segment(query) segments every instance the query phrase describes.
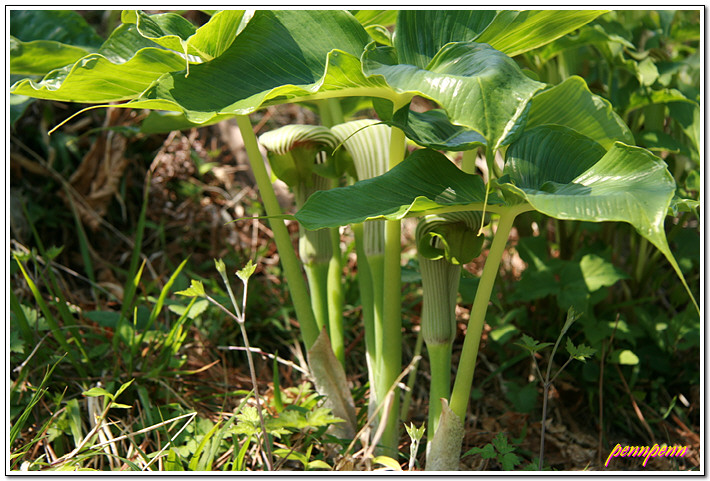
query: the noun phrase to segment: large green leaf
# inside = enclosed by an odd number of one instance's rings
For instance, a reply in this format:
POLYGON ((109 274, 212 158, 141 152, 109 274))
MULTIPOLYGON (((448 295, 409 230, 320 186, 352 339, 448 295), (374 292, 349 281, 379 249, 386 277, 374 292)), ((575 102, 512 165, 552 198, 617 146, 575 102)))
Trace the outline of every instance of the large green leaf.
POLYGON ((401 64, 409 64, 424 70, 443 46, 451 42, 470 41, 475 39, 496 16, 495 10, 447 10, 403 10, 398 13, 394 43, 401 64))
POLYGON ((138 32, 143 36, 166 48, 191 55, 195 55, 204 60, 210 60, 222 54, 232 44, 236 37, 243 29, 250 18, 243 10, 228 10, 215 13, 206 24, 198 28, 183 17, 174 13, 169 13, 154 15, 148 15, 140 11, 131 10, 122 12, 122 22, 135 24, 138 32))
POLYGON ((10 35, 24 42, 40 40, 53 41, 68 45, 78 46, 90 51, 95 50, 102 44, 103 40, 78 12, 67 10, 10 10, 10 35))
POLYGON ((616 34, 607 32, 602 25, 597 24, 583 26, 576 35, 568 35, 560 38, 553 42, 548 44, 534 52, 543 62, 548 61, 565 50, 576 49, 588 45, 597 45, 612 42, 618 43, 629 49, 635 49, 634 44, 616 34))
POLYGON ((599 143, 568 128, 559 126, 543 126, 527 131, 520 140, 509 147, 504 172, 510 176, 516 186, 521 189, 547 190, 550 184, 558 185, 567 184, 598 162, 604 155, 606 151, 599 143))
POLYGON ((558 85, 536 95, 533 99, 525 128, 529 129, 544 124, 552 124, 566 126, 600 143, 605 149, 609 149, 615 141, 619 141, 629 144, 634 143, 634 138, 630 130, 615 112, 608 101, 591 93, 585 82, 582 78, 573 76, 558 85))
POLYGON ((508 148, 505 171, 511 183, 505 183, 502 177, 500 186, 506 191, 520 197, 538 211, 558 219, 596 222, 617 221, 630 223, 641 236, 645 237, 666 256, 686 288, 690 292, 667 242, 664 229, 664 221, 675 192, 675 183, 664 162, 646 150, 617 142, 604 155, 598 156, 603 149, 593 147, 589 140, 585 144, 582 136, 564 127, 541 126, 526 132, 508 148))
POLYGON ((197 29, 186 20, 176 14, 148 15, 133 11, 123 12, 124 24, 118 27, 96 53, 82 57, 72 66, 50 72, 41 82, 21 81, 12 87, 12 92, 40 98, 91 103, 99 103, 138 98, 146 88, 164 74, 179 71, 182 76, 187 65, 185 53, 196 55, 192 60, 209 59, 220 54, 232 44, 236 36, 243 28, 246 21, 243 11, 218 12, 204 25, 197 29))
POLYGON ((396 63, 396 57, 392 49, 384 47, 368 50, 364 57, 364 71, 369 74, 382 75, 390 86, 400 93, 417 93, 435 101, 446 110, 451 122, 476 130, 485 138, 490 148, 496 150, 509 141, 524 120, 527 106, 533 95, 545 85, 526 76, 512 59, 487 45, 473 42, 448 43, 440 50, 425 69, 409 65, 396 63))
POLYGON ((164 76, 142 99, 158 101, 145 104, 156 108, 172 106, 172 110, 183 109, 194 119, 216 112, 245 114, 255 110, 271 99, 282 101, 307 97, 319 91, 385 87, 382 81, 371 81, 364 78, 357 59, 369 39, 361 25, 347 12, 300 11, 257 11, 234 44, 219 57, 209 62, 192 66, 189 77, 177 73, 164 76))
POLYGON ((134 57, 122 64, 114 64, 101 54, 91 54, 81 59, 74 65, 52 71, 39 82, 26 79, 14 84, 11 89, 11 93, 40 98, 72 102, 103 103, 136 98, 156 79, 165 72, 180 70, 184 67, 184 61, 177 53, 156 48, 146 48, 139 51, 134 57))
POLYGON ((27 42, 22 42, 14 37, 10 37, 10 73, 14 74, 31 75, 43 75, 50 71, 73 63, 84 56, 88 55, 88 51, 82 48, 63 44, 55 41, 39 40, 27 42))
POLYGON ((663 236, 663 222, 675 190, 675 183, 664 162, 644 149, 617 143, 607 152, 597 144, 564 127, 543 126, 525 132, 507 151, 504 173, 509 174, 512 184, 501 184, 505 188, 520 195, 539 211, 556 218, 597 222, 604 221, 623 221, 632 224, 639 233, 656 244, 659 235, 663 236))
POLYGON ((387 27, 394 26, 396 21, 398 12, 395 10, 351 10, 350 13, 365 27, 376 25, 387 27))
POLYGON ((22 11, 12 10, 10 14, 10 69, 12 74, 35 75, 43 75, 54 69, 73 63, 91 52, 95 52, 103 41, 81 16, 73 11, 51 10, 30 10, 22 11))
POLYGON ((408 104, 395 113, 390 123, 404 131, 406 136, 418 144, 430 148, 451 151, 458 151, 469 150, 486 145, 486 139, 476 131, 452 124, 443 110, 436 109, 425 112, 410 111, 408 104))
MULTIPOLYGON (((350 186, 314 193, 295 215, 296 219, 307 229, 316 229, 339 226, 377 218, 395 219, 432 212, 441 213, 446 211, 465 210, 462 206, 471 206, 470 210, 481 210, 485 197, 485 187, 480 177, 464 173, 443 155, 435 151, 426 149, 416 151, 406 159, 384 175, 370 179, 360 181, 350 186)), ((500 203, 496 196, 491 196, 488 203, 500 203)))
MULTIPOLYGON (((358 21, 345 11, 257 11, 237 40, 217 58, 191 67, 189 76, 179 67, 176 53, 149 47, 139 49, 126 63, 116 66, 101 57, 86 57, 69 69, 54 72, 41 83, 22 82, 13 86, 13 93, 37 97, 88 102, 106 102, 132 98, 137 100, 123 106, 185 112, 191 122, 205 122, 220 114, 246 114, 266 105, 313 97, 318 98, 364 95, 401 101, 421 94, 433 99, 443 107, 454 122, 480 132, 495 149, 505 144, 524 118, 525 108, 533 93, 544 86, 527 78, 510 58, 486 46, 469 43, 447 45, 437 53, 425 70, 393 61, 379 49, 372 48, 368 54, 364 73, 359 58, 370 38, 358 21)), ((125 24, 123 30, 130 32, 125 24)))
POLYGON ((477 42, 487 43, 510 56, 514 56, 542 46, 575 30, 592 21, 604 12, 599 10, 550 10, 532 11, 501 11, 482 33, 476 38, 477 42))
POLYGON ((189 53, 194 52, 187 52, 186 44, 188 39, 195 34, 197 29, 191 22, 180 15, 175 13, 165 13, 153 15, 149 15, 143 12, 134 10, 127 10, 122 12, 121 19, 124 24, 129 23, 136 24, 137 31, 143 36, 166 48, 180 52, 189 53))

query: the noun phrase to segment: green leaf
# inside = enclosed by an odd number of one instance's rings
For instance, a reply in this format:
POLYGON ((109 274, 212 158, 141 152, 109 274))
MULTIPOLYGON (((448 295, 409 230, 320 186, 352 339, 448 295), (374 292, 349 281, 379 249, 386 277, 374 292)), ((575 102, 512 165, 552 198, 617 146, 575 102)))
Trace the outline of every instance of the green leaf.
POLYGON ((504 173, 510 175, 512 181, 519 188, 525 190, 534 190, 538 192, 550 192, 554 185, 562 185, 571 183, 574 179, 598 162, 605 155, 605 149, 597 142, 566 127, 549 125, 539 127, 527 130, 519 140, 510 146, 506 154, 504 173))
POLYGON ((508 453, 503 456, 499 459, 504 470, 508 471, 514 469, 516 465, 520 464, 521 460, 516 454, 512 453, 508 453))
POLYGON ((117 398, 122 393, 133 383, 134 379, 131 379, 131 380, 127 382, 122 384, 116 392, 113 399, 117 398))
POLYGON ((9 96, 10 112, 10 125, 13 126, 17 121, 23 115, 27 108, 34 100, 26 96, 10 94, 9 96))
POLYGON ((508 149, 506 165, 504 172, 510 174, 512 184, 501 184, 502 187, 519 194, 539 211, 556 218, 597 222, 614 220, 630 222, 644 237, 655 240, 662 234, 662 225, 666 210, 675 189, 675 183, 661 160, 642 149, 617 143, 605 155, 602 147, 592 141, 564 128, 546 126, 533 129, 524 133, 522 137, 508 149))
POLYGON ((689 139, 694 151, 696 162, 698 157, 700 138, 700 108, 697 103, 679 102, 674 102, 669 104, 669 109, 670 115, 674 122, 678 124, 689 139))
POLYGON ((504 173, 508 174, 512 183, 500 182, 499 186, 508 193, 525 200, 538 211, 555 218, 596 222, 619 221, 630 223, 638 233, 655 245, 666 257, 680 278, 695 305, 699 309, 667 243, 664 228, 664 220, 675 191, 675 183, 664 162, 646 150, 617 142, 605 155, 601 146, 569 129, 555 126, 540 126, 525 132, 507 151, 504 173))
POLYGON ((285 460, 289 460, 293 459, 299 462, 305 466, 308 464, 308 460, 306 456, 294 450, 290 449, 282 448, 278 448, 273 451, 273 454, 285 460))
POLYGON ((334 469, 325 462, 321 460, 316 460, 308 461, 308 470, 314 469, 318 469, 331 470, 334 469))
POLYGON ((496 15, 495 10, 455 10, 444 9, 440 10, 400 10, 397 17, 394 45, 399 56, 399 63, 411 65, 424 69, 444 45, 453 42, 474 40, 491 22, 496 15))
POLYGON ((587 287, 589 292, 593 292, 605 286, 612 286, 619 280, 628 278, 628 275, 616 268, 614 265, 603 258, 594 254, 587 254, 580 260, 580 267, 587 287))
POLYGON ((198 56, 204 60, 210 60, 220 55, 232 45, 238 35, 244 28, 251 17, 245 15, 244 10, 228 10, 215 13, 205 25, 197 28, 182 16, 172 13, 149 15, 139 11, 123 11, 122 18, 123 23, 135 23, 140 34, 162 46, 176 51, 198 56))
POLYGON ((218 272, 219 273, 223 276, 227 275, 226 274, 226 266, 223 260, 221 259, 214 259, 215 267, 218 272))
POLYGON ((422 146, 438 150, 457 151, 470 150, 480 147, 485 147, 486 141, 482 135, 474 130, 452 124, 449 120, 444 110, 436 109, 421 113, 409 110, 409 106, 405 106, 395 113, 390 123, 404 131, 407 137, 422 146))
POLYGON ((236 415, 237 421, 233 431, 238 434, 244 434, 248 436, 252 436, 261 430, 260 425, 260 420, 255 406, 244 406, 240 412, 236 415))
POLYGON ((11 88, 11 93, 46 99, 74 102, 93 103, 104 103, 129 99, 137 97, 153 82, 164 73, 183 69, 184 61, 177 53, 155 48, 144 48, 136 53, 134 57, 124 63, 116 64, 100 54, 91 54, 84 57, 72 66, 52 71, 39 82, 27 79, 15 83, 11 88))
POLYGON ((128 10, 121 13, 121 19, 124 24, 131 23, 136 24, 138 33, 158 44, 168 49, 187 54, 194 53, 189 51, 186 47, 187 40, 195 33, 196 28, 191 22, 180 15, 175 13, 166 13, 149 15, 141 11, 128 10))
POLYGON ((50 10, 10 10, 10 72, 14 74, 33 75, 43 75, 54 69, 66 66, 94 51, 101 45, 102 40, 88 24, 81 15, 74 11, 50 10))
POLYGON ((380 25, 385 27, 394 26, 397 19, 398 12, 395 10, 351 10, 350 13, 364 26, 380 25))
POLYGON ((613 33, 607 32, 601 24, 596 23, 592 25, 586 25, 579 29, 579 33, 575 35, 570 34, 560 38, 553 42, 548 44, 533 53, 544 62, 548 61, 565 50, 576 49, 588 45, 606 44, 608 42, 613 42, 618 43, 630 50, 636 48, 632 43, 620 36, 613 33))
MULTIPOLYGON (((465 174, 440 153, 430 150, 418 150, 384 175, 371 179, 363 180, 349 186, 314 193, 295 215, 296 219, 306 228, 312 230, 349 224, 376 218, 399 219, 409 215, 420 215, 439 208, 469 206, 476 205, 469 210, 480 210, 485 196, 485 188, 480 176, 465 174)), ((489 204, 497 202, 496 197, 489 197, 489 204)))
POLYGON ((190 67, 189 78, 177 72, 163 77, 135 106, 187 112, 190 120, 206 121, 216 113, 248 114, 270 99, 296 98, 310 95, 320 90, 338 90, 348 87, 384 87, 381 81, 366 81, 360 70, 357 59, 370 38, 361 26, 349 13, 337 11, 315 11, 311 10, 275 11, 258 10, 233 44, 214 60, 190 67), (206 90, 211 94, 204 96, 206 90))
POLYGON ((236 272, 236 274, 242 281, 242 282, 246 284, 255 271, 257 266, 249 259, 246 265, 241 269, 236 272))
POLYGON ((74 62, 87 55, 89 52, 83 48, 59 43, 55 41, 39 40, 27 42, 23 42, 14 37, 10 37, 10 74, 35 75, 43 75, 57 68, 63 67, 74 62))
POLYGON ((632 111, 647 106, 657 104, 680 103, 686 103, 690 105, 697 105, 693 100, 688 98, 681 92, 675 89, 661 89, 659 90, 651 90, 647 92, 645 91, 635 90, 631 95, 627 109, 627 114, 632 111))
POLYGON ((173 304, 168 306, 168 309, 172 312, 180 316, 186 315, 189 319, 195 319, 204 313, 207 309, 209 302, 203 299, 194 303, 188 311, 187 306, 177 305, 173 304))
POLYGON ((609 358, 610 362, 616 363, 624 365, 636 365, 639 363, 639 359, 637 355, 633 352, 629 350, 617 350, 612 352, 609 358))
POLYGON ((532 10, 528 11, 500 11, 475 41, 486 43, 512 57, 544 45, 587 24, 605 12, 600 10, 532 10))
POLYGON ((151 111, 140 124, 140 129, 141 133, 145 134, 168 133, 175 130, 188 130, 200 126, 208 126, 234 117, 228 114, 218 115, 206 122, 202 123, 189 121, 183 113, 151 111))
POLYGON ((465 456, 477 454, 481 455, 482 459, 491 459, 497 456, 496 450, 492 444, 488 443, 483 448, 477 447, 472 448, 462 455, 465 456))
POLYGON ((585 362, 587 358, 591 358, 596 352, 597 350, 583 344, 576 346, 572 343, 571 339, 568 336, 566 343, 566 348, 571 357, 575 359, 580 361, 585 362))
POLYGON ((542 343, 523 333, 521 341, 515 344, 519 346, 526 350, 532 354, 537 352, 547 347, 552 345, 552 343, 546 342, 542 343))
POLYGON ((477 131, 484 137, 490 148, 497 149, 509 142, 524 120, 527 106, 534 93, 543 88, 544 84, 535 81, 526 76, 512 59, 487 45, 473 42, 458 42, 445 45, 425 68, 404 64, 399 64, 391 49, 386 47, 368 48, 363 57, 363 69, 367 74, 382 75, 388 84, 398 93, 413 92, 434 100, 446 111, 451 122, 477 131))
POLYGON ((656 131, 644 130, 637 135, 638 144, 653 152, 658 152, 681 153, 687 156, 691 156, 689 149, 672 136, 664 132, 656 131))
POLYGON ((529 130, 539 125, 550 124, 565 126, 594 140, 608 150, 616 140, 629 144, 634 144, 634 138, 630 130, 615 112, 608 101, 591 93, 585 81, 581 77, 573 76, 558 85, 537 94, 533 99, 525 128, 529 130))
POLYGON ((78 12, 70 10, 39 10, 29 9, 27 10, 10 10, 10 35, 24 42, 39 40, 53 41, 68 45, 73 45, 89 50, 94 50, 102 44, 103 40, 78 12))
POLYGON ((506 434, 502 432, 499 432, 492 441, 492 443, 500 455, 501 454, 506 454, 511 452, 516 448, 510 445, 507 438, 506 434))
POLYGON ((94 387, 81 393, 88 397, 92 397, 107 396, 112 400, 116 397, 111 393, 104 389, 99 387, 94 387))
POLYGON ((637 64, 637 75, 639 82, 642 86, 650 86, 658 79, 659 75, 658 69, 652 59, 647 57, 643 60, 637 64))
POLYGON ((382 455, 374 457, 372 461, 373 463, 382 465, 395 471, 402 471, 401 467, 396 460, 392 458, 387 456, 382 455))
POLYGON ((189 297, 205 297, 206 295, 202 281, 191 280, 191 286, 187 289, 181 291, 177 291, 176 294, 189 297))
POLYGON ((420 441, 424 434, 427 426, 423 423, 420 427, 416 427, 412 421, 409 426, 405 424, 405 428, 409 436, 412 441, 420 441))

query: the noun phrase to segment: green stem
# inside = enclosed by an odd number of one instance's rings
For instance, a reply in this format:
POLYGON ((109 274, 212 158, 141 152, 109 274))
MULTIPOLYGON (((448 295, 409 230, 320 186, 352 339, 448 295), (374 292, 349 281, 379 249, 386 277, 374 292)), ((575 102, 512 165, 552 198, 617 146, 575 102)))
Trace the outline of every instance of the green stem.
MULTIPOLYGON (((310 303, 307 287, 301 271, 300 264, 292 244, 290 236, 283 219, 273 218, 269 220, 287 281, 291 297, 300 327, 303 340, 308 350, 315 342, 319 333, 310 303)), ((281 210, 264 164, 262 156, 248 116, 237 115, 236 119, 245 145, 251 167, 255 177, 267 215, 272 217, 281 215, 281 210)))
POLYGON ((313 262, 308 264, 304 264, 304 267, 309 287, 311 303, 318 331, 320 332, 324 327, 328 325, 328 307, 327 288, 329 264, 325 262, 313 262))
MULTIPOLYGON (((351 225, 355 239, 355 246, 357 257, 358 276, 357 276, 361 303, 363 324, 365 335, 365 339, 366 359, 368 367, 368 377, 371 393, 374 393, 376 374, 376 365, 374 361, 376 358, 375 343, 374 312, 374 296, 371 269, 365 251, 364 245, 363 224, 360 223, 351 225)), ((376 403, 370 402, 371 411, 373 410, 376 403)), ((373 395, 370 399, 374 399, 373 395)))
POLYGON ((327 100, 328 107, 331 115, 332 124, 327 126, 329 127, 333 125, 339 124, 344 122, 344 116, 341 104, 339 99, 332 98, 327 100))
POLYGON ((342 263, 340 245, 340 234, 338 228, 331 228, 330 232, 332 244, 332 254, 329 263, 327 277, 327 301, 330 339, 332 348, 335 355, 345 368, 344 346, 343 307, 342 278, 342 263))
POLYGON ((637 284, 641 282, 643 276, 645 264, 648 256, 648 252, 649 242, 645 238, 641 237, 639 243, 636 256, 636 262, 635 276, 637 284))
POLYGON ((429 405, 427 438, 430 442, 433 438, 437 428, 442 409, 441 399, 448 399, 450 394, 451 350, 451 343, 435 344, 427 344, 427 350, 430 362, 431 380, 429 398, 429 405))
POLYGON ((450 404, 452 410, 460 419, 464 421, 472 385, 474 372, 483 326, 488 305, 501 260, 513 222, 518 213, 523 212, 522 207, 511 209, 501 215, 496 232, 487 257, 473 304, 455 381, 450 404))
MULTIPOLYGON (((386 347, 382 353, 381 364, 383 368, 380 373, 382 387, 380 399, 384 399, 384 395, 391 386, 395 384, 401 370, 402 355, 401 310, 401 221, 386 221, 385 228, 384 279, 384 302, 383 309, 384 323, 383 342, 386 347)), ((394 390, 394 400, 388 412, 383 414, 388 421, 382 437, 382 445, 386 453, 396 459, 399 439, 399 388, 394 390)), ((389 166, 390 170, 404 159, 405 149, 405 137, 404 132, 396 128, 392 128, 391 133, 389 166)))
MULTIPOLYGON (((408 418, 408 414, 411 403, 414 387, 417 377, 417 373, 419 362, 417 362, 413 367, 412 371, 409 373, 407 383, 407 389, 403 399, 401 409, 400 418, 404 423, 408 418)), ((423 337, 421 329, 417 332, 417 336, 413 354, 413 358, 418 358, 421 354, 423 343, 423 337)))
MULTIPOLYGON (((378 373, 381 372, 382 364, 381 362, 384 348, 384 293, 384 263, 385 259, 383 254, 369 254, 367 258, 370 270, 373 295, 373 321, 374 333, 373 337, 375 342, 374 359, 378 373)), ((383 394, 378 388, 376 396, 378 403, 381 399, 377 395, 383 394)), ((380 375, 377 379, 381 379, 380 375)))
MULTIPOLYGON (((344 351, 344 334, 343 321, 342 264, 339 229, 330 229, 330 237, 332 246, 327 279, 327 303, 329 331, 331 346, 336 357, 345 368, 344 351)), ((327 127, 343 122, 342 108, 338 99, 328 99, 317 102, 322 124, 327 127)), ((338 187, 338 180, 332 180, 330 188, 338 187)))

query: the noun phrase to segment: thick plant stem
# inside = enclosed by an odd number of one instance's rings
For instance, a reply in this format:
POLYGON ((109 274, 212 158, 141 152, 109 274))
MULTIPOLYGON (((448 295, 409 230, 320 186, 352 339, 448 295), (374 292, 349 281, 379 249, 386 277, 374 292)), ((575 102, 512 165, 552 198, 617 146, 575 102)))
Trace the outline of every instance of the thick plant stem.
MULTIPOLYGON (((343 305, 342 280, 342 259, 340 247, 340 238, 339 229, 333 228, 330 232, 332 247, 329 263, 327 286, 327 302, 329 335, 333 352, 345 368, 344 353, 344 338, 343 315, 342 309, 343 305)), ((321 118, 321 122, 324 126, 329 128, 336 124, 343 122, 343 114, 339 99, 326 99, 318 102, 318 107, 321 118)), ((331 183, 330 188, 338 187, 339 181, 334 179, 331 183)))
POLYGON ((325 326, 328 326, 328 303, 327 288, 329 264, 325 262, 313 262, 308 264, 303 264, 305 269, 311 297, 311 304, 319 333, 325 326))
POLYGON ((428 444, 427 451, 437 429, 442 409, 441 399, 448 399, 450 394, 451 350, 451 343, 437 344, 427 344, 427 350, 430 362, 431 380, 429 396, 429 406, 427 434, 428 444))
MULTIPOLYGON (((300 267, 300 263, 291 242, 290 236, 283 219, 271 218, 270 224, 274 237, 288 284, 289 290, 306 348, 310 349, 315 342, 319 333, 309 299, 308 289, 300 267)), ((272 216, 281 216, 281 210, 264 164, 262 156, 248 116, 237 115, 236 119, 244 142, 252 170, 254 174, 267 215, 272 216)))
MULTIPOLYGON (((367 261, 369 265, 371 283, 373 294, 373 332, 375 361, 377 365, 377 372, 381 375, 383 351, 385 343, 384 312, 384 254, 368 254, 367 261)), ((384 394, 377 388, 377 394, 384 394)), ((379 375, 377 379, 382 379, 379 375)), ((378 403, 381 398, 378 397, 378 403)))
POLYGON ((377 366, 375 362, 376 356, 375 352, 376 344, 375 340, 374 317, 374 296, 371 271, 367 256, 365 253, 363 227, 362 223, 352 224, 352 229, 354 234, 358 273, 357 277, 361 301, 363 325, 365 334, 365 339, 366 359, 368 370, 368 378, 370 389, 370 394, 369 413, 371 416, 376 407, 375 384, 377 366))
MULTIPOLYGON (((401 297, 401 221, 386 221, 385 228, 384 291, 384 299, 383 314, 384 318, 383 341, 384 350, 382 351, 380 378, 381 389, 378 394, 382 400, 386 392, 396 381, 402 368, 401 297)), ((388 411, 382 415, 386 418, 387 424, 382 437, 383 452, 396 459, 399 440, 399 389, 394 390, 394 401, 388 411)), ((396 128, 392 128, 391 132, 389 170, 393 168, 404 159, 405 147, 405 137, 403 132, 396 128)))
POLYGON ((521 210, 515 208, 501 214, 497 229, 487 257, 473 304, 455 381, 451 397, 451 409, 462 421, 464 420, 472 385, 475 366, 486 312, 500 263, 514 219, 521 210))
POLYGON ((342 280, 342 263, 340 245, 340 233, 338 228, 332 228, 330 231, 332 246, 332 254, 329 263, 327 277, 327 299, 329 331, 332 349, 336 357, 345 368, 344 346, 343 307, 342 280))

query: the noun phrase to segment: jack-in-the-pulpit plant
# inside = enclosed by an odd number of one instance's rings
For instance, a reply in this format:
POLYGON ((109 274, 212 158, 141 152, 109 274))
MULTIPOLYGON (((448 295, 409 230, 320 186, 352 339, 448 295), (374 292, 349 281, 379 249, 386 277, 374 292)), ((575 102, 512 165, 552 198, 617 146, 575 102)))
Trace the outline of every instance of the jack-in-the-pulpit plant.
MULTIPOLYGON (((248 115, 260 109, 280 103, 301 102, 317 105, 322 119, 354 158, 358 155, 347 134, 338 134, 352 112, 345 106, 368 102, 384 124, 362 130, 387 129, 386 162, 371 178, 359 172, 357 183, 309 194, 294 216, 305 230, 334 229, 351 224, 359 241, 358 258, 372 282, 360 283, 366 324, 372 325, 366 339, 373 399, 391 391, 401 370, 401 222, 402 217, 451 214, 476 216, 480 223, 465 221, 464 231, 429 239, 429 246, 479 244, 483 218, 490 218, 494 234, 480 279, 451 393, 447 376, 438 377, 433 390, 443 393, 427 432, 430 468, 457 470, 466 413, 481 334, 496 275, 516 216, 533 210, 560 220, 626 222, 663 253, 686 285, 665 238, 663 224, 676 189, 664 161, 634 144, 633 134, 606 101, 591 93, 583 79, 573 76, 556 85, 547 85, 521 69, 512 57, 539 48, 587 24, 604 12, 589 10, 527 11, 461 10, 372 11, 260 10, 216 12, 204 26, 196 27, 176 13, 151 15, 135 11, 123 11, 122 23, 95 53, 62 44, 52 46, 62 62, 45 62, 28 72, 26 54, 34 45, 13 39, 10 62, 11 74, 45 76, 22 78, 11 86, 11 95, 104 105, 121 101, 118 107, 172 111, 171 128, 188 128, 236 117, 274 235, 305 346, 322 354, 320 326, 330 324, 336 314, 310 302, 316 283, 307 284, 284 223, 248 115), (437 107, 424 113, 409 107, 416 96, 428 99, 437 107), (486 161, 486 181, 476 174, 475 161, 478 151, 486 161), (461 169, 441 152, 464 151, 461 169), (422 147, 407 155, 406 138, 422 147), (372 236, 380 245, 368 244, 368 230, 383 232, 372 236)), ((395 458, 399 443, 398 399, 395 395, 381 432, 381 451, 395 458)), ((450 332, 439 339, 428 329, 429 345, 448 345, 450 332)), ((440 316, 450 323, 452 293, 450 289, 440 316)), ((347 395, 334 388, 332 396, 348 404, 347 395)), ((453 270, 443 275, 453 287, 456 275, 453 270)))

